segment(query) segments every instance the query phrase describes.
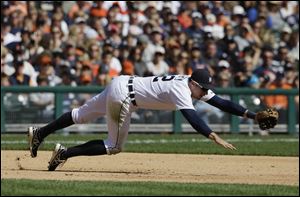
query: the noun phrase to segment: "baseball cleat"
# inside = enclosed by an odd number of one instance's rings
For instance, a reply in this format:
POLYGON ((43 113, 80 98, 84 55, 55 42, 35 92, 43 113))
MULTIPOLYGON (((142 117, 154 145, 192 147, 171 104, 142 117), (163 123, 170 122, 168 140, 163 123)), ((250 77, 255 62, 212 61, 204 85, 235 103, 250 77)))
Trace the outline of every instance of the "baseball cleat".
POLYGON ((55 149, 53 152, 52 156, 49 162, 48 170, 50 171, 54 171, 60 164, 62 166, 67 160, 68 159, 63 159, 62 156, 63 153, 66 152, 67 149, 63 146, 60 144, 56 144, 55 149))
POLYGON ((34 127, 29 127, 28 130, 29 150, 30 148, 31 157, 33 158, 37 156, 37 151, 39 147, 42 142, 42 140, 40 140, 38 135, 39 129, 40 128, 34 127))

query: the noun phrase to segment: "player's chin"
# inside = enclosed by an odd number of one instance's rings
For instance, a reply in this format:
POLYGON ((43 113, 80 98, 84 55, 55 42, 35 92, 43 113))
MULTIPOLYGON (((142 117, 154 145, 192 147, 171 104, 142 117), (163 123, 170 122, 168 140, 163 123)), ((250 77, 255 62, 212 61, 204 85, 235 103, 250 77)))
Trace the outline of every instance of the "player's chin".
POLYGON ((200 100, 202 97, 202 95, 196 95, 192 96, 193 99, 200 100))

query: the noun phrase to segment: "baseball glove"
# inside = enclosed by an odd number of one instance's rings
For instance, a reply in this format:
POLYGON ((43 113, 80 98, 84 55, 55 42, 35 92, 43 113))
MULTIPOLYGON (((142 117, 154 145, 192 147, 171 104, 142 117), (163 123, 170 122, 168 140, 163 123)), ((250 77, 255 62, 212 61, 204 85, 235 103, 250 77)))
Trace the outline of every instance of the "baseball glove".
POLYGON ((265 130, 267 129, 274 128, 277 123, 279 117, 279 113, 274 109, 270 108, 267 109, 262 111, 257 112, 256 116, 255 118, 258 123, 261 130, 265 130))

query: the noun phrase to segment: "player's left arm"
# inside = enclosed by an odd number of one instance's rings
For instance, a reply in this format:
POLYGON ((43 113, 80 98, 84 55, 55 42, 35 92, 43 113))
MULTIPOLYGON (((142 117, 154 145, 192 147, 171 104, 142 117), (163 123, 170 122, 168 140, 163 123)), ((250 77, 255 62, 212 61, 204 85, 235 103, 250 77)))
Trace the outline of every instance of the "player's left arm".
POLYGON ((228 112, 235 115, 253 119, 258 123, 261 130, 266 130, 272 128, 274 128, 277 124, 279 116, 279 114, 276 110, 276 109, 269 108, 255 113, 247 109, 246 109, 240 105, 230 101, 221 98, 216 95, 214 95, 214 96, 207 100, 205 101, 208 103, 222 110, 223 111, 228 112))
POLYGON ((223 111, 239 116, 254 119, 255 121, 256 113, 249 110, 240 105, 229 100, 223 99, 220 97, 216 95, 213 96, 213 97, 206 101, 207 103, 216 107, 223 111))
POLYGON ((183 109, 179 110, 181 111, 183 115, 195 130, 208 138, 212 140, 216 143, 224 147, 225 148, 233 150, 236 150, 236 148, 231 144, 224 140, 209 128, 207 124, 200 118, 198 116, 195 110, 193 109, 183 109))

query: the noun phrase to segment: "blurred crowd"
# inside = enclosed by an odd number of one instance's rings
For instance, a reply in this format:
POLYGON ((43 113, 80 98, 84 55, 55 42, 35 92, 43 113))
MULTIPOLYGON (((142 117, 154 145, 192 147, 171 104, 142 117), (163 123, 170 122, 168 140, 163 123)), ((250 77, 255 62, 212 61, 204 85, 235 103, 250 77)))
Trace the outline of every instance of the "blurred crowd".
MULTIPOLYGON (((1 1, 1 86, 25 85, 32 86, 55 86, 64 85, 68 86, 97 85, 104 86, 108 84, 113 77, 123 74, 143 76, 174 74, 191 74, 193 70, 200 68, 208 69, 213 77, 216 87, 243 87, 275 89, 280 88, 288 89, 299 87, 299 2, 293 1, 117 1, 1 1)), ((283 96, 267 96, 262 98, 267 106, 287 107, 287 99, 283 96)))

